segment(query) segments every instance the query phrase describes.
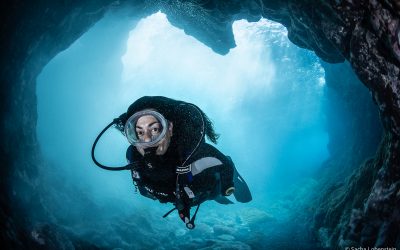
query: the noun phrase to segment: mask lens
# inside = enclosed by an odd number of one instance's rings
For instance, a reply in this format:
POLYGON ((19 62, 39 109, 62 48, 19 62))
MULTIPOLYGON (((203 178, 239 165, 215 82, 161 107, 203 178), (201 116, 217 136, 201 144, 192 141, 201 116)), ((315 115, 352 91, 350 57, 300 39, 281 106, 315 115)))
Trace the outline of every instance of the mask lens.
POLYGON ((141 111, 134 114, 129 118, 125 125, 125 134, 128 140, 131 144, 135 146, 146 147, 150 147, 154 146, 164 138, 167 130, 167 122, 165 118, 159 113, 155 111, 149 110, 144 110, 146 111, 141 111))

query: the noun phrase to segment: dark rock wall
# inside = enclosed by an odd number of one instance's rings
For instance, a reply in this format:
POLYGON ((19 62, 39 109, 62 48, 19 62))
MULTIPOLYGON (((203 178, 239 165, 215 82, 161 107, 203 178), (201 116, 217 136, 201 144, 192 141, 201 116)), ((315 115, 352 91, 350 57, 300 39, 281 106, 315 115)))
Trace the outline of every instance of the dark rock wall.
MULTIPOLYGON (((4 1, 0 4, 1 14, 1 66, 1 136, 0 155, 2 162, 0 182, 3 193, 1 197, 1 236, 3 241, 7 241, 10 247, 30 238, 25 230, 23 217, 15 204, 31 199, 27 191, 34 190, 36 169, 40 161, 35 133, 36 113, 35 79, 47 62, 59 52, 65 49, 109 10, 125 8, 131 10, 133 16, 145 16, 160 9, 165 12, 172 23, 209 46, 215 51, 222 54, 227 53, 234 45, 231 23, 235 20, 242 18, 255 21, 263 17, 282 23, 287 27, 290 40, 300 47, 312 50, 325 61, 332 63, 342 62, 346 59, 365 86, 369 89, 378 107, 385 134, 384 139, 375 159, 367 163, 359 172, 360 178, 367 175, 373 186, 371 190, 360 186, 354 181, 350 181, 349 185, 369 194, 366 202, 358 205, 349 219, 343 215, 337 240, 332 242, 332 246, 359 245, 383 246, 399 244, 400 174, 399 144, 400 138, 400 74, 399 24, 400 4, 396 1, 382 0, 288 1, 217 1, 209 0, 177 1, 127 1, 95 0, 89 1, 4 1), (26 192, 12 189, 11 183, 15 182, 24 183, 26 192)), ((345 204, 350 210, 354 205, 348 200, 345 204)))
POLYGON ((349 176, 356 169, 367 159, 374 157, 380 143, 382 136, 382 125, 379 119, 379 113, 369 90, 365 88, 357 77, 348 63, 333 64, 321 63, 325 71, 325 80, 326 82, 325 95, 326 100, 324 105, 326 117, 326 129, 329 134, 329 138, 328 149, 331 157, 323 165, 320 172, 321 177, 332 183, 337 183, 349 176), (330 178, 324 178, 322 174, 328 174, 330 178), (331 168, 336 170, 333 172, 329 172, 331 168))
POLYGON ((0 179, 2 193, 1 198, 1 242, 8 242, 4 245, 7 249, 24 248, 31 248, 34 243, 29 231, 30 222, 24 214, 31 213, 25 209, 30 206, 37 207, 40 200, 39 194, 35 193, 39 184, 37 178, 37 168, 41 163, 41 159, 36 134, 37 111, 36 106, 36 78, 47 63, 56 55, 67 48, 101 18, 108 11, 120 8, 131 8, 133 16, 138 11, 145 13, 141 4, 123 5, 113 1, 106 0, 102 1, 42 1, 38 2, 24 1, 10 1, 1 3, 1 37, 0 41, 1 59, 0 73, 1 77, 1 121, 0 136, 2 140, 0 154, 2 167, 0 179))
POLYGON ((343 2, 336 8, 341 11, 343 19, 350 22, 353 28, 347 48, 342 52, 350 63, 361 80, 371 92, 379 108, 380 115, 385 131, 384 138, 375 159, 366 163, 350 178, 349 187, 344 191, 345 201, 339 200, 337 205, 347 209, 353 209, 349 220, 347 211, 342 211, 340 224, 336 228, 339 234, 339 238, 334 244, 342 247, 349 246, 376 246, 380 247, 395 246, 399 247, 399 229, 400 221, 399 214, 400 186, 399 171, 400 164, 399 155, 400 151, 399 144, 399 116, 400 112, 399 91, 400 82, 399 73, 399 6, 394 3, 374 1, 351 4, 343 2), (354 15, 353 9, 357 12, 361 15, 354 15))
POLYGON ((329 139, 328 149, 331 157, 321 166, 316 176, 318 180, 318 191, 315 195, 315 204, 316 210, 313 216, 314 231, 324 247, 331 247, 338 243, 342 228, 346 228, 353 209, 361 209, 370 192, 377 174, 377 170, 372 161, 381 143, 383 129, 379 117, 378 111, 369 90, 364 87, 354 74, 348 63, 338 64, 328 64, 323 64, 325 70, 326 90, 325 96, 327 100, 325 105, 326 123, 329 139))

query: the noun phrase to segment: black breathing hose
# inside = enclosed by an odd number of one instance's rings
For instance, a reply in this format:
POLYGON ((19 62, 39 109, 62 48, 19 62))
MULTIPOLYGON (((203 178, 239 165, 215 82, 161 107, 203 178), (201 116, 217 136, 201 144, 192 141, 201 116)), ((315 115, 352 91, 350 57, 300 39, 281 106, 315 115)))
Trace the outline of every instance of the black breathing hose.
POLYGON ((114 119, 110 124, 105 127, 97 137, 92 147, 91 154, 93 162, 99 167, 106 170, 117 171, 126 170, 130 170, 135 168, 135 164, 133 163, 131 163, 125 166, 121 167, 111 167, 105 166, 98 162, 95 157, 94 153, 96 145, 100 138, 104 133, 107 130, 113 125, 117 123, 118 122, 118 118, 116 119, 114 119))
MULTIPOLYGON (((104 133, 107 130, 113 125, 118 123, 121 121, 121 117, 115 119, 102 130, 95 140, 92 147, 91 154, 93 162, 99 167, 103 169, 113 171, 130 170, 135 169, 137 164, 135 164, 135 162, 128 164, 122 167, 110 167, 103 165, 97 161, 94 154, 95 148, 100 138, 104 133)), ((191 153, 182 164, 183 167, 185 164, 190 158, 197 150, 199 147, 205 136, 205 125, 204 118, 201 111, 200 110, 196 105, 190 103, 186 103, 184 104, 179 104, 182 105, 187 105, 191 106, 199 113, 202 120, 202 129, 200 139, 197 144, 194 148, 191 153)))

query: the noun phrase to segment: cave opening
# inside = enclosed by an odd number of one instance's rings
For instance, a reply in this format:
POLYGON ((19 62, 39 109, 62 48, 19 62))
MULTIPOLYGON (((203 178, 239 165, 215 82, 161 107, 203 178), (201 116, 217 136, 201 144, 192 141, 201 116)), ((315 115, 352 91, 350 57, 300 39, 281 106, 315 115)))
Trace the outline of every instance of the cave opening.
MULTIPOLYGON (((49 63, 38 78, 37 90, 38 100, 38 138, 46 163, 41 170, 41 180, 46 190, 45 206, 54 217, 54 222, 78 237, 86 236, 86 240, 94 245, 108 247, 112 246, 131 247, 138 243, 158 248, 173 231, 174 239, 169 247, 178 246, 181 239, 206 237, 223 242, 237 241, 238 247, 245 243, 251 246, 264 245, 272 232, 262 227, 283 222, 298 210, 292 206, 307 200, 309 193, 319 184, 315 175, 320 166, 329 158, 326 112, 338 114, 337 125, 332 119, 328 127, 334 127, 340 136, 347 135, 349 128, 343 128, 343 113, 326 104, 327 96, 324 67, 312 52, 300 49, 288 41, 284 27, 264 19, 257 23, 237 22, 233 25, 237 46, 224 56, 218 55, 202 44, 170 25, 161 12, 136 22, 110 15, 105 18, 67 49, 49 63), (94 168, 89 155, 91 143, 102 126, 124 111, 131 102, 142 95, 163 95, 197 104, 211 117, 222 138, 217 146, 233 157, 254 193, 255 200, 247 205, 233 205, 221 210, 218 204, 207 204, 202 208, 199 223, 200 230, 190 234, 185 230, 175 216, 163 221, 160 216, 169 208, 136 195, 128 173, 110 173, 94 168), (148 232, 163 231, 159 238, 146 243, 148 232), (253 236, 245 235, 249 232, 265 235, 263 242, 257 242, 253 236), (134 243, 128 240, 133 232, 139 236, 134 243), (178 68, 185 68, 177 76, 174 71, 178 68), (108 228, 100 231, 95 228, 104 225, 108 228), (91 232, 96 232, 97 237, 87 235, 91 232), (90 228, 86 227, 88 222, 93 224, 90 228), (81 222, 82 214, 87 221, 81 222), (246 132, 251 129, 251 138, 246 132), (122 228, 127 230, 117 234, 122 228), (60 196, 61 189, 66 193, 60 196)), ((117 164, 123 163, 127 142, 114 130, 107 137, 98 150, 99 159, 117 164)), ((272 238, 287 237, 289 233, 278 230, 272 238)))

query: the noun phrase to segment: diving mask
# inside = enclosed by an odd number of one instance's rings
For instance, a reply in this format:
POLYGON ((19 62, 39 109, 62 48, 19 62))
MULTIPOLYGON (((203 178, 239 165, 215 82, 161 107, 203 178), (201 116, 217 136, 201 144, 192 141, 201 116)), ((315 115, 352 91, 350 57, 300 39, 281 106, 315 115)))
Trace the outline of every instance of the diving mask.
POLYGON ((143 148, 154 147, 164 138, 167 132, 168 128, 168 123, 166 119, 161 114, 156 111, 152 110, 144 110, 135 113, 129 118, 125 124, 124 131, 129 143, 135 146, 143 148))

